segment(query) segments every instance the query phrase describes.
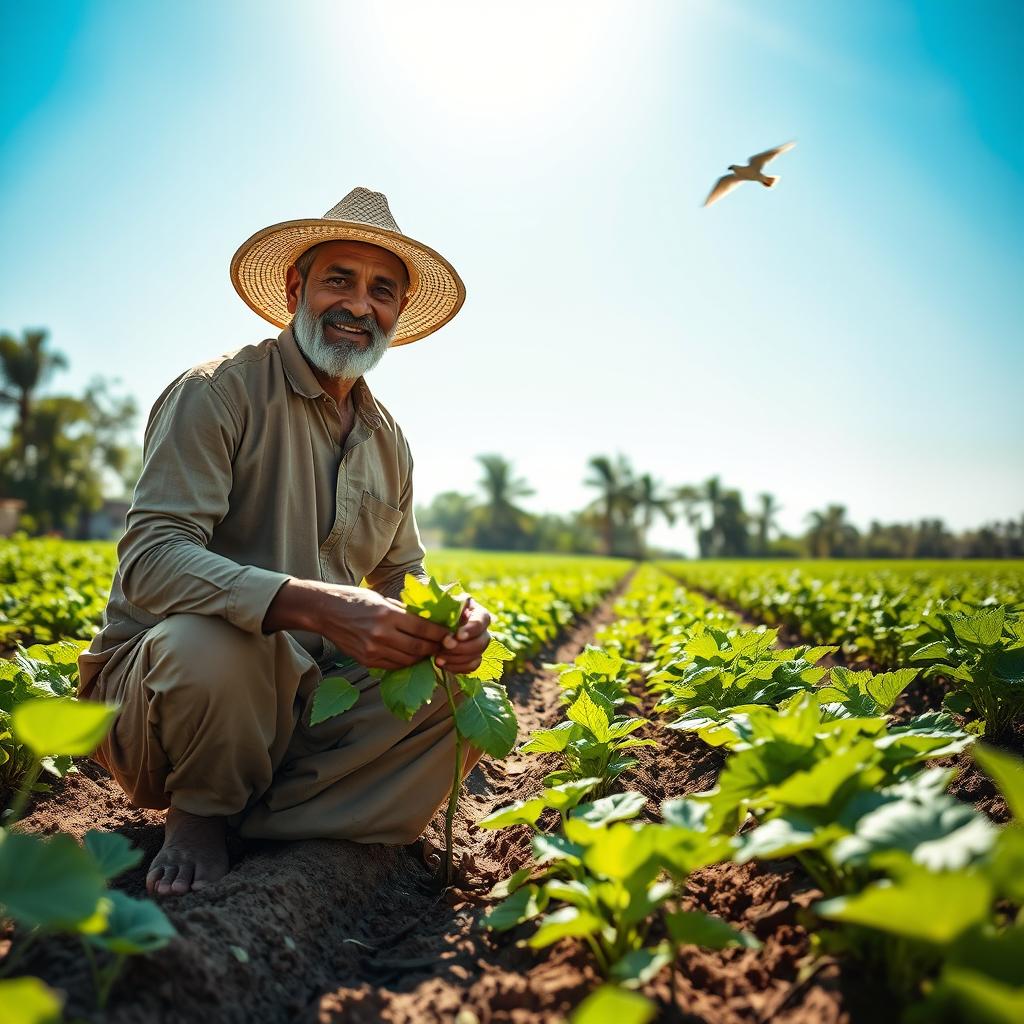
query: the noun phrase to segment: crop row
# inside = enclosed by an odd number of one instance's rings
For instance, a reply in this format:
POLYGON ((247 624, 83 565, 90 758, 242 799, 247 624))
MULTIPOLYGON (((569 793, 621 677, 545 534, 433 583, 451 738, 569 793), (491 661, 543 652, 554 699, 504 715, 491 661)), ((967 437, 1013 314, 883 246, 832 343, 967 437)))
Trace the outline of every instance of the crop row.
POLYGON ((635 991, 672 963, 681 944, 756 946, 756 940, 707 915, 680 909, 690 872, 718 862, 796 858, 815 885, 813 948, 818 954, 854 958, 884 984, 890 1000, 931 1020, 1019 1021, 1024 999, 1024 926, 1017 911, 1024 897, 1024 773, 1019 760, 993 747, 975 746, 975 737, 946 711, 896 717, 892 710, 918 669, 878 673, 820 666, 834 646, 778 648, 776 630, 737 628, 732 614, 645 567, 617 606, 621 617, 560 676, 565 720, 530 737, 520 751, 558 758, 542 792, 500 809, 479 823, 486 828, 526 826, 532 831, 532 859, 493 893, 504 898, 487 919, 499 931, 529 923, 534 949, 571 936, 586 944, 608 982, 584 1001, 573 1020, 648 1021, 656 1008, 635 991), (671 729, 686 730, 729 755, 713 789, 662 803, 660 820, 638 820, 646 801, 641 793, 619 790, 633 765, 629 750, 655 742, 645 707, 671 729), (1014 821, 1003 829, 945 792, 955 771, 932 763, 968 750, 1004 793, 1014 821))
POLYGON ((856 562, 774 563, 762 561, 688 562, 663 563, 663 568, 684 583, 732 603, 769 625, 782 625, 798 632, 802 638, 815 643, 837 645, 847 660, 868 662, 884 669, 906 664, 911 654, 943 628, 939 612, 968 613, 1002 605, 1012 612, 1024 611, 1024 565, 1017 562, 856 562))

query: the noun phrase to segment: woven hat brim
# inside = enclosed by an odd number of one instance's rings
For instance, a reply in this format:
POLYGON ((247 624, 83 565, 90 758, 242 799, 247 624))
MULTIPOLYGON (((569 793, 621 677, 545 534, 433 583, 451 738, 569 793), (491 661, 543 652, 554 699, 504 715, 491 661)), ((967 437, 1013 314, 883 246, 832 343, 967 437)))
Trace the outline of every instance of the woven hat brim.
POLYGON ((428 246, 399 233, 357 222, 325 219, 308 219, 283 222, 258 231, 241 245, 232 258, 230 270, 232 283, 243 301, 257 314, 279 328, 287 326, 291 319, 286 303, 285 286, 286 271, 302 253, 320 242, 335 240, 352 240, 377 245, 390 251, 404 262, 410 273, 409 301, 399 318, 391 347, 407 344, 432 334, 456 315, 465 300, 465 285, 450 263, 428 246))

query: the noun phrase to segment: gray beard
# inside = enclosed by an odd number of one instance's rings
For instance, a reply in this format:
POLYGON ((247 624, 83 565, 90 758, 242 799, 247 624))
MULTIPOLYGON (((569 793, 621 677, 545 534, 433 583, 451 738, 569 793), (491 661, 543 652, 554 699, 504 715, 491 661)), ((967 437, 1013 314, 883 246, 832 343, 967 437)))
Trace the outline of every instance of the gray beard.
POLYGON ((300 350, 313 367, 329 377, 341 380, 353 380, 367 373, 378 364, 391 342, 397 329, 397 322, 390 333, 383 332, 371 315, 357 319, 346 311, 326 312, 318 317, 312 313, 303 293, 292 321, 293 334, 300 350), (353 340, 326 341, 324 330, 325 324, 349 324, 368 330, 370 334, 370 343, 363 348, 353 340))

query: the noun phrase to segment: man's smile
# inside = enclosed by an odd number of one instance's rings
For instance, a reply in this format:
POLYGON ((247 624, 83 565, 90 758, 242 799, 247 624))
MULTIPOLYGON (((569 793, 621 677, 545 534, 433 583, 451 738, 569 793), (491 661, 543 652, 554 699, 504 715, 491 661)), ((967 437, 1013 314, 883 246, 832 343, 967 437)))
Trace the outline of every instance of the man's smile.
POLYGON ((326 326, 329 330, 333 331, 336 337, 345 337, 351 339, 369 342, 370 338, 369 332, 364 329, 354 327, 346 325, 327 324, 326 326))

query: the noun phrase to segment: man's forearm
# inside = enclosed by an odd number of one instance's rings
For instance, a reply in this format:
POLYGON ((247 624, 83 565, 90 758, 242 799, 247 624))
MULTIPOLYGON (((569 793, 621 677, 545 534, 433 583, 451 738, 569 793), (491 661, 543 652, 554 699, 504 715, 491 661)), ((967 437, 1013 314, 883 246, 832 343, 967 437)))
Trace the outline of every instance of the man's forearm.
POLYGON ((263 619, 262 632, 268 633, 284 630, 302 630, 312 632, 319 632, 317 626, 323 617, 320 613, 325 601, 323 585, 313 581, 292 578, 282 585, 271 602, 263 619))

